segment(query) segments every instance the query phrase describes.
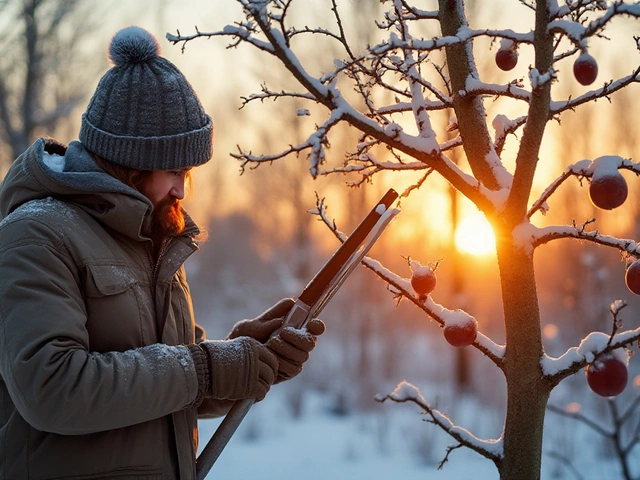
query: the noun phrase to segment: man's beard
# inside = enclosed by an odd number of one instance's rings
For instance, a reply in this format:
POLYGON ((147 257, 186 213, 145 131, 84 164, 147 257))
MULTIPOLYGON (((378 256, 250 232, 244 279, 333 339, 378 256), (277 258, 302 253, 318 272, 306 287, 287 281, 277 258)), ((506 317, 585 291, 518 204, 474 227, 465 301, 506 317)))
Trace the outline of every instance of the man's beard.
POLYGON ((170 197, 154 206, 149 233, 154 242, 160 243, 162 239, 168 236, 177 236, 184 232, 185 228, 185 219, 180 200, 170 197))

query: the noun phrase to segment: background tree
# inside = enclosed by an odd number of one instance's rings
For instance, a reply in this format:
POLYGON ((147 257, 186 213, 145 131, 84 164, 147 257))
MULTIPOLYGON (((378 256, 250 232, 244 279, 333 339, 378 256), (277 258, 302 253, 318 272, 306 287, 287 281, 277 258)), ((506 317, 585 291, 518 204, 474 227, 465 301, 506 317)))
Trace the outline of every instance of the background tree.
MULTIPOLYGON (((580 404, 572 403, 563 408, 550 403, 548 410, 561 416, 583 424, 607 442, 619 464, 624 480, 637 480, 640 475, 633 475, 632 459, 635 451, 640 443, 640 419, 636 411, 640 405, 640 396, 636 395, 630 402, 623 404, 616 399, 606 399, 604 403, 606 408, 606 414, 604 418, 594 419, 582 413, 580 404)), ((559 452, 554 452, 558 459, 569 465, 574 472, 577 472, 580 479, 580 465, 575 465, 570 459, 565 457, 559 452)))
POLYGON ((85 99, 98 71, 106 65, 106 57, 101 64, 95 61, 95 50, 85 42, 95 25, 97 11, 95 3, 82 0, 4 0, 0 5, 0 49, 3 53, 0 59, 0 141, 6 149, 0 158, 0 168, 7 168, 9 163, 19 155, 40 135, 53 135, 61 120, 68 118, 76 106, 85 99))
MULTIPOLYGON (((590 219, 566 219, 567 225, 543 225, 539 213, 548 211, 550 199, 568 178, 579 177, 597 205, 609 210, 625 202, 618 169, 640 172, 640 165, 614 154, 592 160, 562 159, 567 168, 534 200, 533 187, 547 124, 564 113, 609 96, 639 81, 640 67, 621 77, 597 81, 597 63, 588 53, 588 41, 602 38, 605 28, 621 16, 640 17, 640 7, 631 3, 596 0, 519 2, 523 16, 531 15, 531 31, 470 27, 462 0, 440 0, 435 10, 423 10, 403 0, 388 1, 389 9, 376 24, 379 29, 377 41, 358 51, 350 44, 336 0, 330 2, 335 21, 330 27, 314 26, 312 18, 299 28, 289 21, 296 2, 292 0, 238 0, 247 18, 214 33, 197 32, 192 35, 168 35, 169 40, 179 44, 201 36, 231 36, 234 45, 246 43, 278 59, 301 85, 302 91, 265 88, 249 100, 300 99, 325 108, 329 113, 306 140, 274 154, 262 155, 240 152, 237 156, 244 166, 280 160, 292 153, 307 152, 311 176, 330 173, 359 174, 368 179, 383 172, 416 172, 416 179, 403 194, 407 198, 423 187, 430 174, 436 171, 486 215, 496 233, 506 344, 499 344, 477 330, 477 322, 469 313, 445 308, 428 295, 418 295, 412 289, 406 272, 395 273, 369 258, 364 263, 385 281, 396 297, 409 300, 445 329, 470 330, 476 338, 471 343, 503 372, 508 393, 503 433, 498 439, 481 439, 454 423, 428 402, 414 385, 403 383, 385 398, 398 402, 414 402, 422 408, 433 422, 458 441, 445 454, 465 445, 494 462, 502 479, 539 479, 545 411, 551 391, 563 380, 586 367, 596 372, 613 357, 625 369, 626 348, 640 339, 640 328, 623 330, 620 325, 622 302, 612 302, 613 321, 608 333, 592 332, 579 344, 555 359, 544 352, 533 251, 557 239, 575 239, 617 249, 625 260, 634 261, 640 254, 637 242, 600 234, 590 219), (499 41, 497 65, 508 72, 518 64, 518 55, 533 54, 526 82, 518 78, 500 84, 486 82, 475 61, 473 41, 486 46, 486 39, 499 41), (336 42, 343 50, 343 58, 334 62, 334 70, 316 75, 296 55, 296 44, 309 35, 317 42, 336 42), (342 167, 327 165, 325 152, 329 137, 339 124, 347 124, 361 132, 359 142, 342 167), (451 107, 454 111, 458 135, 452 141, 435 129, 436 117, 451 107), (552 90, 562 80, 595 86, 577 97, 552 98, 552 90), (515 104, 490 121, 496 135, 490 134, 486 100, 515 104), (505 142, 517 134, 518 144, 512 166, 504 153, 505 142), (450 159, 452 149, 463 148, 469 173, 450 159), (572 61, 576 79, 558 74, 564 69, 571 70, 572 61), (434 52, 444 52, 445 63, 440 63, 434 52), (359 102, 350 101, 352 89, 359 95, 359 102), (389 159, 380 159, 385 148, 389 159), (443 81, 449 89, 437 87, 443 81)), ((329 228, 336 229, 322 207, 317 211, 329 228)))

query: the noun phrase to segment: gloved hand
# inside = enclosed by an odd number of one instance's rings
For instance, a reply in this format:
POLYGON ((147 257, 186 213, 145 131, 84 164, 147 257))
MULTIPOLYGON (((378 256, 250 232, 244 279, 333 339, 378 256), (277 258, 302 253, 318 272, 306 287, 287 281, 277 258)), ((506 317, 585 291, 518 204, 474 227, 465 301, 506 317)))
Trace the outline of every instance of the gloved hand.
POLYGON ((293 378, 301 372, 304 364, 309 357, 309 354, 316 344, 316 337, 325 332, 325 325, 322 320, 312 319, 305 328, 297 329, 286 327, 278 335, 274 335, 282 325, 284 318, 294 304, 294 300, 290 298, 281 300, 269 309, 254 319, 238 321, 227 338, 235 338, 241 336, 249 336, 267 345, 277 355, 279 363, 277 383, 293 378))
POLYGON ((237 400, 250 398, 259 401, 263 399, 276 379, 276 373, 278 369, 278 361, 275 355, 265 346, 256 340, 245 336, 227 341, 204 341, 198 344, 192 344, 187 346, 193 358, 198 376, 199 392, 194 404, 199 405, 205 397, 220 399, 237 400))
POLYGON ((308 322, 306 326, 299 329, 288 326, 280 330, 278 334, 271 337, 266 344, 276 355, 279 363, 278 370, 278 377, 274 383, 278 383, 288 380, 296 376, 302 371, 304 363, 308 360, 310 353, 316 345, 317 339, 316 337, 324 333, 326 328, 324 322, 319 319, 313 319, 308 322))
POLYGON ((231 339, 243 336, 251 337, 265 344, 270 337, 282 324, 284 318, 294 304, 294 300, 290 298, 285 298, 280 301, 257 317, 253 319, 242 320, 236 323, 227 338, 231 339))

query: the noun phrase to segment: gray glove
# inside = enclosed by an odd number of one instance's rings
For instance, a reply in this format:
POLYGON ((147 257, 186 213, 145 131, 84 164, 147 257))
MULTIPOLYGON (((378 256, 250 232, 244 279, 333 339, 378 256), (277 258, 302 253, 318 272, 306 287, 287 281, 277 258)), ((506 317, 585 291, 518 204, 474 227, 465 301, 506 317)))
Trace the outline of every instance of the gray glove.
POLYGON ((276 373, 278 369, 278 362, 276 356, 266 347, 254 339, 244 336, 228 341, 204 341, 198 344, 192 344, 187 346, 194 360, 199 384, 199 392, 194 404, 199 405, 205 397, 220 399, 237 400, 250 398, 259 401, 263 399, 276 379, 276 373))
POLYGON ((279 383, 292 378, 298 375, 302 371, 304 363, 308 360, 310 353, 315 347, 317 341, 316 337, 324 333, 326 328, 324 322, 319 319, 311 319, 304 328, 297 329, 290 327, 286 327, 280 330, 277 335, 273 335, 265 344, 276 354, 278 361, 278 377, 275 383, 279 383))
POLYGON ((294 304, 294 300, 286 297, 254 319, 243 320, 236 323, 228 337, 235 338, 241 336, 249 336, 265 344, 277 355, 279 364, 277 383, 293 378, 301 372, 304 364, 307 360, 311 351, 316 346, 316 336, 321 335, 325 330, 325 325, 322 320, 312 319, 305 328, 297 329, 286 327, 276 335, 283 322, 286 315, 294 304))
POLYGON ((294 300, 290 298, 286 298, 281 300, 273 306, 255 318, 253 319, 242 320, 236 323, 227 338, 232 339, 241 336, 249 336, 265 344, 272 334, 280 328, 286 315, 294 304, 294 300))

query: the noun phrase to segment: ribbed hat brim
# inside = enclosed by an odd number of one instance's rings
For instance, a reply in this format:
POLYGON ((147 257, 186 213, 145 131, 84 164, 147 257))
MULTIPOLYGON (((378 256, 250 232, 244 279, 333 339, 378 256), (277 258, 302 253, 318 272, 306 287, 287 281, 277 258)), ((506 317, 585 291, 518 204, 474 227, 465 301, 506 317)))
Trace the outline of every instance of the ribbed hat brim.
POLYGON ((98 128, 91 123, 85 113, 82 117, 82 123, 79 138, 84 146, 104 159, 120 165, 133 166, 140 170, 176 170, 194 167, 204 164, 211 158, 213 151, 213 122, 210 116, 206 115, 207 122, 202 128, 179 134, 173 135, 146 137, 140 137, 117 135, 112 134, 98 128))

